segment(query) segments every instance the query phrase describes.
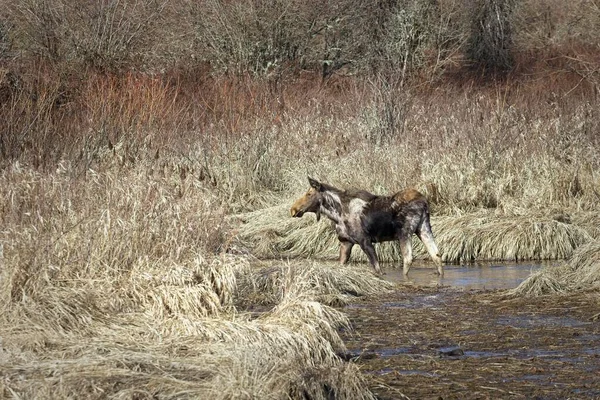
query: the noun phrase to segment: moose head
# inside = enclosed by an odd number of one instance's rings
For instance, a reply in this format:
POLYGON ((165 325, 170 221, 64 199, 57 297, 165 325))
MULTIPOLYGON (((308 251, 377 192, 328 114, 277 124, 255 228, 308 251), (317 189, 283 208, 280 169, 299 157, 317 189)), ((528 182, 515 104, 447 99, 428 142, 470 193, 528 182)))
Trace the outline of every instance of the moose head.
POLYGON ((317 221, 320 220, 320 209, 323 201, 323 197, 322 193, 323 189, 323 184, 316 180, 308 176, 308 179, 310 186, 307 192, 294 203, 291 208, 290 211, 292 217, 302 217, 305 213, 310 212, 316 213, 317 221))

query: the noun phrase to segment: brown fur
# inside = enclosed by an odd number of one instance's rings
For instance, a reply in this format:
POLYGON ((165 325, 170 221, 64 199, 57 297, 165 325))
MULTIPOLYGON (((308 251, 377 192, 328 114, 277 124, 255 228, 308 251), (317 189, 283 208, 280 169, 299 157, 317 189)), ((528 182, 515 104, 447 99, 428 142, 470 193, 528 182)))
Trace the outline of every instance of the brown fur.
POLYGON ((400 203, 404 204, 415 200, 424 199, 425 197, 418 191, 414 189, 407 189, 397 193, 393 196, 394 200, 400 203))

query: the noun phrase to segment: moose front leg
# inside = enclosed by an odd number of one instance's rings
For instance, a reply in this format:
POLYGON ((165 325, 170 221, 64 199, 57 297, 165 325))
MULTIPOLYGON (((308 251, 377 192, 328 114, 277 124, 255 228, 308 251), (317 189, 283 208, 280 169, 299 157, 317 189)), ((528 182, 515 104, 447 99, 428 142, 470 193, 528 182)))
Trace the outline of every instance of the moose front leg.
POLYGON ((342 239, 339 254, 339 258, 340 264, 345 264, 349 261, 351 254, 352 249, 354 244, 348 241, 343 241, 342 239))
POLYGON ((371 265, 374 269, 376 274, 379 275, 383 275, 381 269, 379 265, 378 260, 375 249, 373 245, 370 241, 364 240, 363 240, 360 244, 361 249, 367 254, 369 261, 371 265))

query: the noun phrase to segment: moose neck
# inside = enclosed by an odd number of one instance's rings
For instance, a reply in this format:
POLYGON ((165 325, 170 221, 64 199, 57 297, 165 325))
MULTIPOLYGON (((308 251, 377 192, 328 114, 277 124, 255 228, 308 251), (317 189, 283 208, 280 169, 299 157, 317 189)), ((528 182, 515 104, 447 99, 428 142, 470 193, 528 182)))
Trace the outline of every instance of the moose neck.
POLYGON ((323 199, 320 205, 320 212, 334 222, 339 223, 342 221, 342 206, 340 198, 338 194, 334 192, 330 191, 324 191, 323 194, 323 199))

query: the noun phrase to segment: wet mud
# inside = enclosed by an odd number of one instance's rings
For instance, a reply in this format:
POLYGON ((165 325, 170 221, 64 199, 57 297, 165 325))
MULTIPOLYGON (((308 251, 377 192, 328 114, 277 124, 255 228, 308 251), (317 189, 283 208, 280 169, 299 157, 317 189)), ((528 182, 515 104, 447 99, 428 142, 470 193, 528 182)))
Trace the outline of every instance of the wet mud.
POLYGON ((367 377, 371 390, 381 399, 600 399, 600 291, 590 291, 564 296, 552 296, 532 298, 512 298, 503 290, 466 289, 462 287, 426 286, 417 283, 399 282, 395 292, 385 297, 366 299, 347 306, 344 310, 350 317, 354 330, 343 334, 349 352, 343 356, 356 363, 367 377))

